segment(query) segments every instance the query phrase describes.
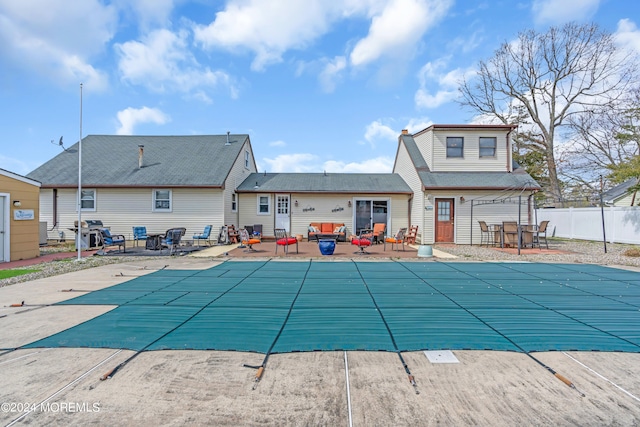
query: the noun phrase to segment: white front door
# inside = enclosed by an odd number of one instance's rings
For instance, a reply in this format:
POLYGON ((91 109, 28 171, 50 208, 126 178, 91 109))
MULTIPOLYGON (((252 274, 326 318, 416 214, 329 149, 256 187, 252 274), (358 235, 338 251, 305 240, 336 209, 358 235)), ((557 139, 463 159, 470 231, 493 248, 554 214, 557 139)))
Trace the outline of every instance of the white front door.
POLYGON ((5 240, 7 236, 5 228, 6 228, 5 219, 9 219, 9 214, 10 213, 6 212, 8 203, 7 205, 6 201, 8 196, 0 196, 0 262, 9 261, 9 259, 5 259, 5 240))
POLYGON ((275 228, 285 229, 289 234, 290 230, 290 195, 276 195, 276 209, 275 224, 275 228))

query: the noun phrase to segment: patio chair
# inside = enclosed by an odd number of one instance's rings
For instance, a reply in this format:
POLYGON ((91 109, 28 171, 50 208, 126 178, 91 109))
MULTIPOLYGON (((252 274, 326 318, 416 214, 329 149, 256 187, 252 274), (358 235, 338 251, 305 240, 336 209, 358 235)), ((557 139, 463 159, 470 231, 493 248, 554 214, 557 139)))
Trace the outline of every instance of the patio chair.
POLYGON ((167 230, 162 241, 162 246, 168 248, 170 255, 177 251, 181 241, 182 236, 184 236, 186 229, 184 228, 174 228, 167 230))
POLYGON ((288 249, 289 245, 296 244, 296 253, 298 253, 298 241, 295 237, 291 237, 287 235, 287 231, 284 229, 275 229, 274 231, 276 239, 276 256, 277 252, 279 246, 283 246, 284 251, 286 256, 288 253, 288 249))
POLYGON ((533 239, 532 237, 533 242, 533 246, 537 245, 540 249, 540 238, 543 237, 545 241, 546 250, 547 249, 549 249, 548 245, 547 236, 547 229, 549 221, 547 220, 546 220, 541 222, 539 226, 533 232, 533 239))
POLYGON ((503 246, 509 246, 514 247, 512 246, 518 247, 518 225, 516 221, 503 221, 502 232, 504 239, 503 246))
POLYGON ((102 251, 108 246, 118 246, 118 252, 126 252, 126 240, 124 235, 112 235, 109 229, 103 227, 100 231, 102 238, 102 244, 103 242, 102 251))
POLYGON ((383 243, 386 231, 386 224, 384 223, 375 223, 373 229, 373 242, 377 244, 383 243))
POLYGON ((239 237, 242 245, 247 247, 246 252, 257 252, 253 247, 254 244, 261 244, 261 239, 257 236, 250 236, 249 232, 244 228, 239 230, 239 237))
POLYGON ((394 246, 395 246, 395 250, 398 250, 398 247, 401 246, 404 252, 405 249, 404 244, 405 239, 405 235, 407 231, 407 228, 400 228, 396 235, 392 237, 389 237, 385 238, 385 245, 384 249, 386 252, 386 243, 391 243, 392 250, 394 250, 394 246))
POLYGON ((193 241, 196 242, 198 247, 201 240, 207 241, 209 246, 211 246, 210 233, 211 235, 212 225, 206 225, 204 228, 203 232, 200 234, 194 234, 193 237, 193 241))
POLYGON ((415 244, 418 230, 418 226, 417 225, 415 226, 411 226, 408 233, 405 238, 405 242, 408 244, 415 244))
POLYGON ((485 221, 478 221, 481 229, 481 241, 480 246, 483 246, 485 243, 487 247, 490 245, 495 246, 495 232, 487 225, 485 221))
POLYGON ((351 244, 357 246, 359 250, 356 254, 361 255, 370 254, 364 250, 371 245, 374 237, 373 229, 362 229, 358 237, 352 239, 351 244))
POLYGON ((133 228, 132 226, 133 232, 133 239, 136 247, 137 245, 138 247, 138 241, 141 240, 145 240, 148 238, 147 233, 146 227, 144 226, 134 226, 133 228))

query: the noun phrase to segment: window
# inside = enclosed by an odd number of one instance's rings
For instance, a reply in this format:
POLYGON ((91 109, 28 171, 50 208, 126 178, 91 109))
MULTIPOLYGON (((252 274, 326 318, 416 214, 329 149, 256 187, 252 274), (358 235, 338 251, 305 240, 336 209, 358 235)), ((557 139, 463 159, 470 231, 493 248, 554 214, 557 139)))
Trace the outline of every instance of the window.
POLYGON ((496 137, 480 137, 479 142, 479 157, 495 157, 496 153, 496 148, 497 144, 496 137))
POLYGON ((236 193, 232 193, 231 196, 231 208, 232 212, 236 212, 237 210, 237 195, 236 193))
POLYGON ((245 151, 245 168, 249 169, 250 161, 249 150, 245 151))
POLYGON ((172 190, 154 190, 153 197, 153 211, 160 212, 172 212, 172 190))
POLYGON ((463 153, 464 139, 463 137, 447 137, 446 141, 447 145, 446 150, 446 154, 447 158, 463 157, 463 153))
POLYGON ((94 189, 81 189, 81 196, 80 205, 82 211, 96 211, 96 193, 94 189))
POLYGON ((258 195, 258 205, 257 214, 260 215, 269 215, 270 213, 270 197, 267 195, 258 195))

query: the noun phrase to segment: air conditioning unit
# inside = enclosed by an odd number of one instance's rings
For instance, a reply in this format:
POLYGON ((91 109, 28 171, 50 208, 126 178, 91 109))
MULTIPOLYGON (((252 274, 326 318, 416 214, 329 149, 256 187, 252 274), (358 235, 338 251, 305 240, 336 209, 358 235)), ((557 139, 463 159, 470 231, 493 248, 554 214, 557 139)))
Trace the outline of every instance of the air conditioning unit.
POLYGON ((43 221, 39 222, 39 245, 42 246, 46 246, 47 244, 47 237, 48 239, 47 230, 48 230, 46 221, 42 222, 43 221))

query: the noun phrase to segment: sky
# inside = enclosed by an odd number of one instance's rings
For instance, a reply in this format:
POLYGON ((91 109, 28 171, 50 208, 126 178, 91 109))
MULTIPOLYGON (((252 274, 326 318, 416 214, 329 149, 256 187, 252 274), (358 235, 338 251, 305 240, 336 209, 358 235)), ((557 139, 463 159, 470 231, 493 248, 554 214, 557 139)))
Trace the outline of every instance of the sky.
POLYGON ((0 168, 24 176, 61 152, 60 137, 67 148, 86 135, 158 135, 249 134, 259 172, 391 172, 402 128, 414 133, 433 124, 465 124, 474 122, 474 113, 456 104, 458 81, 472 76, 480 60, 488 60, 502 43, 516 39, 519 32, 531 29, 541 32, 566 22, 595 23, 616 36, 617 42, 640 52, 640 2, 622 0, 237 0, 0 0, 0 122, 3 135, 0 153, 0 168))

